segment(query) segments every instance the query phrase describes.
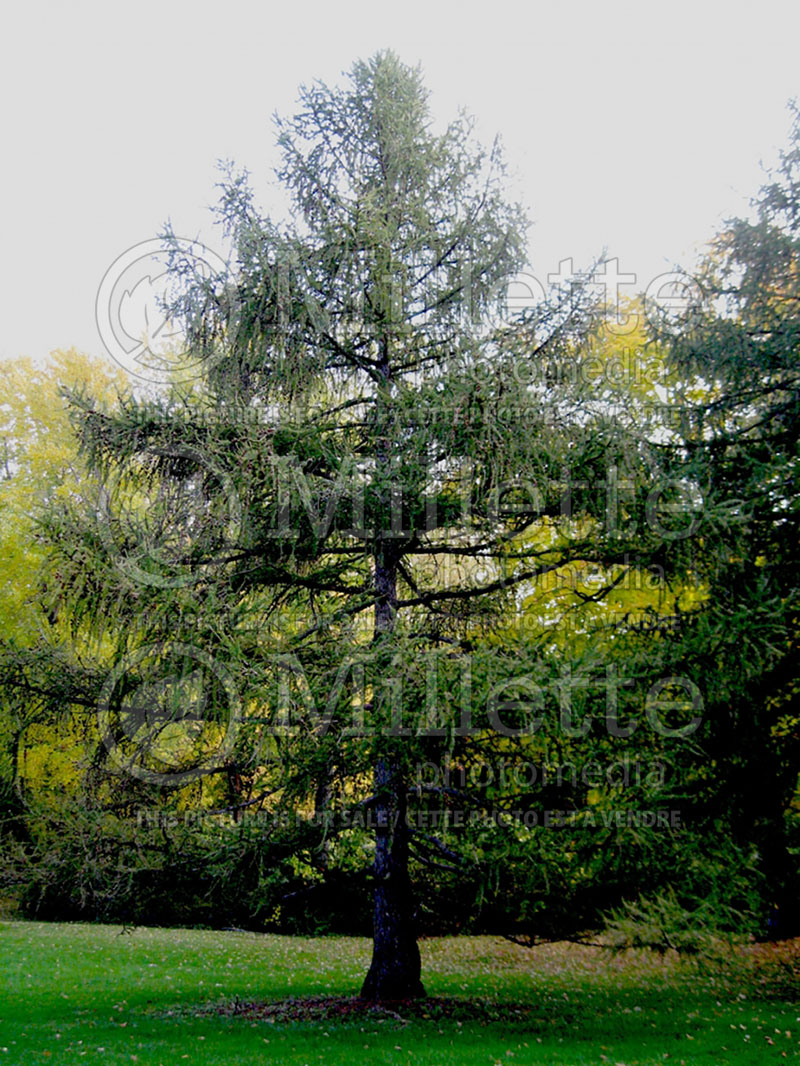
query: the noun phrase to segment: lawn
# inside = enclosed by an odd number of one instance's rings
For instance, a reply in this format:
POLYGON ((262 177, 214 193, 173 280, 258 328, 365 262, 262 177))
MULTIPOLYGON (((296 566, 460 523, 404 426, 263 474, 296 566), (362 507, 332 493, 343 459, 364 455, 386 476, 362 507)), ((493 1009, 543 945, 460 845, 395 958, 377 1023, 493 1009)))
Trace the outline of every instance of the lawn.
POLYGON ((645 953, 610 956, 603 949, 560 944, 527 949, 489 937, 428 940, 422 943, 425 984, 434 1001, 417 1009, 358 1011, 340 998, 356 992, 369 959, 370 943, 360 939, 279 937, 232 931, 133 929, 108 926, 4 922, 0 924, 0 1065, 93 1062, 179 1066, 185 1062, 234 1066, 258 1064, 423 1064, 457 1066, 540 1063, 558 1066, 608 1063, 612 1066, 762 1064, 800 1061, 800 1005, 793 999, 789 980, 796 976, 796 947, 751 949, 716 971, 645 953), (310 1009, 293 1002, 299 997, 316 997, 310 1009))

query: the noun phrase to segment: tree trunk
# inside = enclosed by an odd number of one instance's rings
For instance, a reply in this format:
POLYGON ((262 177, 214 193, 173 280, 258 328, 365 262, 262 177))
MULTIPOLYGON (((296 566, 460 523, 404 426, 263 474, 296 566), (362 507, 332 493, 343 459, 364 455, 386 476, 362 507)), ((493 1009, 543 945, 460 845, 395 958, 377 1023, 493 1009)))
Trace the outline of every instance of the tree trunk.
POLYGON ((406 822, 406 802, 405 783, 396 765, 385 759, 380 759, 376 767, 375 781, 378 798, 375 808, 376 834, 373 955, 371 965, 361 990, 360 997, 373 1001, 399 1000, 422 997, 425 993, 421 980, 421 963, 414 925, 413 905, 408 867, 408 828, 406 822))
MULTIPOLYGON (((376 760, 375 777, 375 793, 376 849, 373 870, 375 881, 374 897, 373 952, 372 961, 360 993, 363 999, 378 1001, 418 998, 425 995, 421 979, 421 961, 416 938, 411 887, 408 868, 409 862, 406 785, 398 760, 385 748, 376 760)), ((376 594, 374 636, 377 642, 394 631, 397 608, 397 562, 384 542, 376 551, 374 580, 376 594)), ((377 703, 381 695, 376 691, 373 697, 377 703)), ((382 447, 380 459, 384 459, 386 452, 382 447)))

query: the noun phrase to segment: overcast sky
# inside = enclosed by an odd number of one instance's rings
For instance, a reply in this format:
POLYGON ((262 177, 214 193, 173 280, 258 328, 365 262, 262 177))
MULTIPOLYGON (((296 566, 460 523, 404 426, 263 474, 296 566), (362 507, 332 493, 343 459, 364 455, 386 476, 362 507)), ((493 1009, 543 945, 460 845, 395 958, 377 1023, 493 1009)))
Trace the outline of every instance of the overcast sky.
POLYGON ((292 112, 300 83, 337 82, 354 61, 390 46, 409 64, 421 63, 437 119, 447 120, 461 105, 476 116, 484 141, 500 132, 514 176, 514 191, 532 216, 531 265, 543 279, 566 257, 584 265, 605 249, 638 278, 638 289, 677 262, 687 264, 725 216, 743 212, 762 179, 758 164, 773 162, 788 133, 787 99, 800 95, 800 4, 795 0, 759 3, 541 2, 353 2, 259 3, 251 0, 30 2, 5 7, 0 62, 2 111, 2 356, 43 356, 53 348, 74 346, 100 356, 104 350, 95 320, 95 297, 106 269, 128 248, 157 235, 169 218, 177 233, 221 248, 208 208, 215 201, 216 160, 230 157, 253 173, 269 212, 271 169, 276 162, 271 115, 292 112))

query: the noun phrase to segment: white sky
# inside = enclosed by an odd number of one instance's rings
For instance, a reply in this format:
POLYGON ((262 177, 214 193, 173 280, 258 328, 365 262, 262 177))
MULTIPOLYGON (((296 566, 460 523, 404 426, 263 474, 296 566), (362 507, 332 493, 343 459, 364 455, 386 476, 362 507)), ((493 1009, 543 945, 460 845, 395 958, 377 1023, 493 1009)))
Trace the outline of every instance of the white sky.
POLYGON ((318 79, 335 83, 354 60, 391 46, 406 63, 421 62, 436 116, 446 121, 461 104, 478 118, 482 139, 501 133, 516 180, 515 192, 533 217, 531 267, 543 279, 567 256, 584 265, 605 248, 645 285, 676 262, 689 264, 696 244, 708 238, 724 216, 742 212, 761 181, 759 161, 773 162, 789 131, 786 101, 800 94, 800 3, 794 0, 751 2, 524 2, 333 2, 165 0, 38 2, 5 6, 0 50, 2 251, 0 356, 43 356, 52 348, 73 346, 98 355, 104 353, 94 317, 96 291, 107 268, 127 248, 157 235, 169 217, 177 233, 221 247, 207 207, 215 201, 216 159, 229 157, 250 170, 266 192, 262 204, 269 211, 271 168, 277 161, 270 115, 293 111, 298 84, 318 79))

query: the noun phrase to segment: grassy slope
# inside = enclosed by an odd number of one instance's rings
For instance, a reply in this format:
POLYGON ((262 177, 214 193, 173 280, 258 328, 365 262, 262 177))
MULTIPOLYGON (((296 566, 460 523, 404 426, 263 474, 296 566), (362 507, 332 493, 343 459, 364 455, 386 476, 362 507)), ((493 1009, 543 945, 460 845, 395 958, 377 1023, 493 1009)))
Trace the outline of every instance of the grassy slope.
POLYGON ((277 1022, 203 1012, 211 1004, 319 994, 356 992, 369 958, 369 942, 352 939, 300 939, 231 932, 141 929, 122 934, 118 927, 7 922, 0 925, 0 1065, 89 1062, 159 1064, 290 1064, 419 1063, 452 1066, 541 1063, 641 1066, 658 1063, 759 1066, 800 1060, 800 1007, 784 999, 753 999, 725 980, 644 956, 613 960, 594 949, 555 945, 529 951, 491 938, 443 939, 422 944, 426 985, 430 995, 480 998, 490 1005, 483 1019, 430 1017, 405 1022, 398 1016, 376 1015, 343 1021, 277 1022), (514 1016, 502 1004, 529 1008, 514 1016))

